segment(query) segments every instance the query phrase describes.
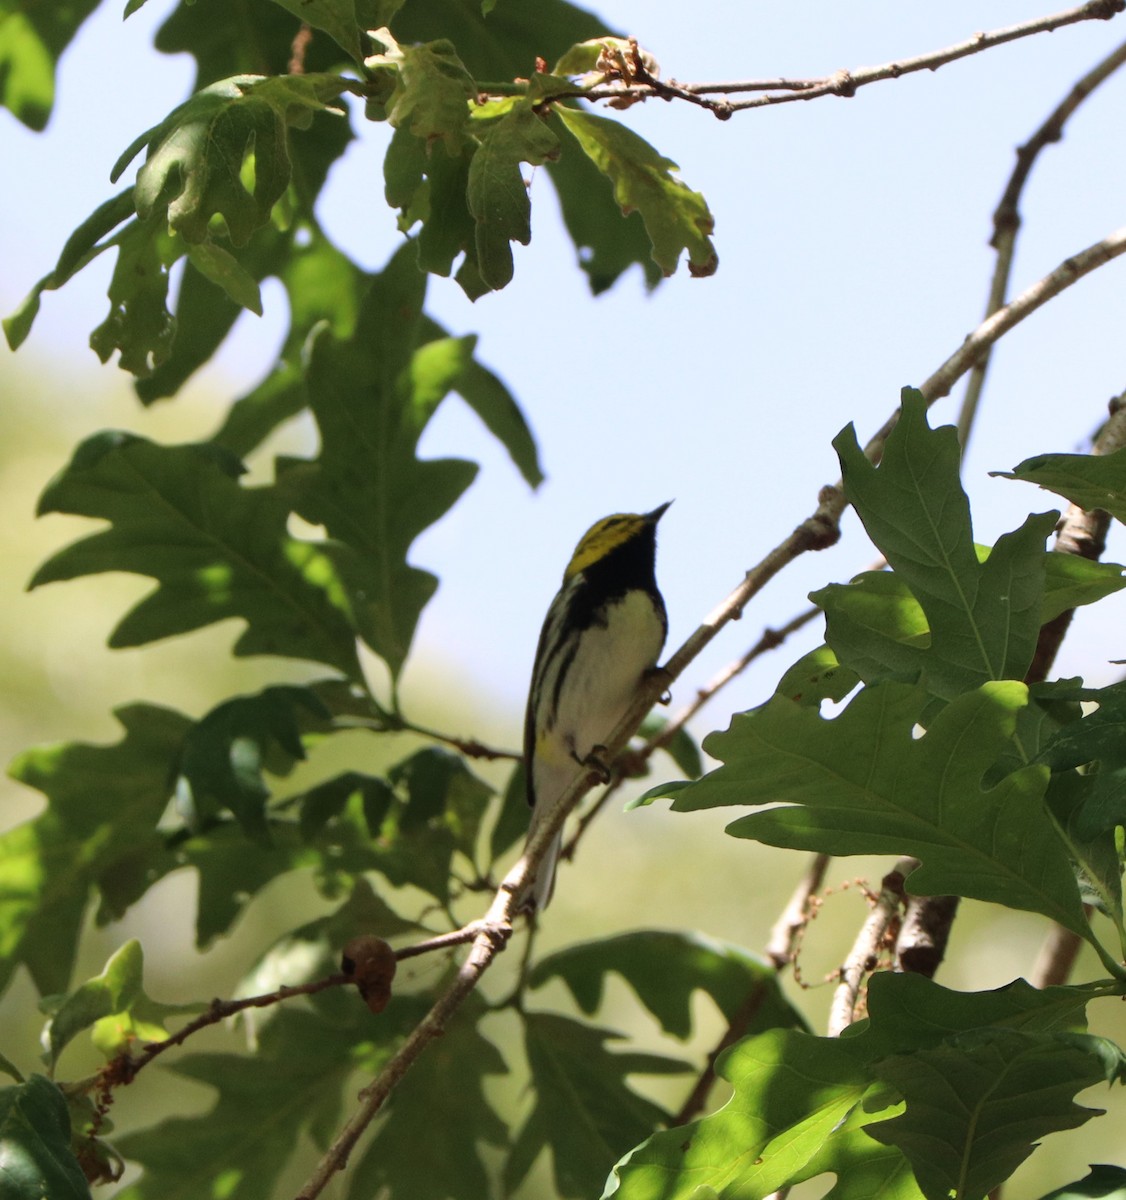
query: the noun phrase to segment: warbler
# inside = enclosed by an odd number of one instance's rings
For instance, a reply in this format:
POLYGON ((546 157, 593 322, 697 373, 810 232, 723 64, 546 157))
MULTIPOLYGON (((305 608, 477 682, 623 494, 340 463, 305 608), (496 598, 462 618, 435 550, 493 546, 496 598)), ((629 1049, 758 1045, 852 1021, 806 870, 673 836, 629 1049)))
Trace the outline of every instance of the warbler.
MULTIPOLYGON (((666 608, 655 579, 656 525, 671 501, 645 514, 615 514, 596 522, 580 540, 565 571, 562 586, 549 607, 538 642, 525 719, 524 748, 528 803, 532 806, 529 839, 567 787, 623 717, 645 674, 654 668, 668 632, 666 608)), ((551 897, 562 833, 558 834, 540 867, 523 905, 541 910, 551 897)))

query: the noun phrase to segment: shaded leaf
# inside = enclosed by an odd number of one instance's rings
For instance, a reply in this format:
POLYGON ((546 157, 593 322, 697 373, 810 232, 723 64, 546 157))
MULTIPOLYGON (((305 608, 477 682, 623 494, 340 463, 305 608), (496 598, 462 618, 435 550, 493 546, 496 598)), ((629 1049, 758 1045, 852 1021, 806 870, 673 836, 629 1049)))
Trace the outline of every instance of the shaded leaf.
POLYGON ((208 280, 222 289, 235 304, 248 309, 257 315, 262 316, 261 293, 257 282, 231 253, 212 240, 188 246, 188 257, 194 267, 208 280))
POLYGON ((819 706, 825 699, 840 703, 861 680, 855 670, 842 666, 830 646, 822 645, 803 656, 784 672, 775 689, 775 693, 804 706, 819 706))
POLYGON ((0 836, 0 984, 6 985, 17 962, 24 962, 41 994, 66 992, 90 891, 97 889, 101 895, 100 922, 119 917, 171 864, 156 826, 168 804, 175 768, 190 720, 171 710, 139 704, 117 709, 114 714, 125 730, 124 738, 114 745, 60 744, 34 748, 19 755, 8 768, 13 778, 46 794, 49 806, 42 815, 0 836))
POLYGON ((702 195, 689 189, 674 173, 677 165, 657 152, 650 144, 618 122, 572 108, 556 107, 555 113, 576 139, 585 154, 612 183, 615 199, 623 214, 639 211, 652 247, 651 256, 666 276, 675 273, 681 254, 687 251, 691 275, 702 276, 714 274, 719 260, 710 237, 715 223, 702 195))
MULTIPOLYGON (((868 683, 898 674, 908 678, 931 666, 927 653, 932 641, 927 615, 902 575, 895 571, 862 572, 845 586, 831 585, 811 597, 825 609, 833 643, 868 683)), ((1044 588, 1038 620, 1041 626, 1069 609, 1095 602, 1125 587, 1126 580, 1119 565, 1095 562, 1071 555, 1043 551, 1044 588)), ((988 562, 990 549, 979 545, 974 547, 979 562, 988 562)))
POLYGON ((552 62, 574 43, 612 33, 594 13, 563 0, 538 0, 533 11, 515 3, 502 4, 490 13, 487 21, 481 21, 481 9, 476 0, 430 0, 425 4, 408 4, 395 16, 395 30, 400 42, 423 43, 439 38, 450 38, 471 75, 481 80, 510 80, 518 76, 527 77, 534 71, 536 56, 552 62))
POLYGON ((409 1196, 413 1200, 477 1200, 490 1194, 490 1180, 482 1160, 482 1144, 495 1148, 507 1147, 507 1128, 489 1103, 484 1086, 489 1076, 505 1076, 509 1071, 497 1048, 480 1031, 480 1022, 487 1009, 475 993, 436 1042, 431 1044, 396 1090, 389 1114, 351 1170, 347 1195, 350 1200, 365 1200, 376 1195, 409 1196), (434 1154, 435 1130, 441 1130, 442 1153, 434 1154))
POLYGON ((735 716, 728 732, 708 736, 704 749, 725 764, 679 792, 674 807, 679 812, 728 805, 784 803, 734 822, 727 832, 774 845, 845 855, 864 853, 917 856, 922 864, 908 877, 908 889, 919 895, 957 894, 1042 913, 1092 941, 1065 848, 1042 804, 1048 774, 1034 765, 1012 773, 984 792, 981 778, 1010 739, 1028 694, 1024 685, 1009 681, 990 684, 958 698, 937 716, 923 737, 912 734, 927 699, 921 690, 892 682, 865 688, 834 721, 777 695, 755 712, 735 716))
POLYGON ((365 66, 372 75, 374 86, 381 89, 378 101, 368 101, 368 115, 374 119, 386 119, 395 128, 405 130, 428 145, 441 141, 449 157, 457 157, 468 140, 469 105, 477 96, 477 86, 458 57, 454 44, 444 39, 421 45, 400 46, 386 27, 372 31, 372 37, 385 51, 365 59, 365 66))
POLYGON ((55 72, 59 58, 81 25, 97 6, 98 0, 69 0, 47 6, 32 4, 5 4, 0 13, 0 103, 28 128, 39 131, 45 128, 53 107, 55 91, 55 72))
POLYGON ((767 963, 739 947, 694 934, 657 930, 642 930, 565 947, 538 962, 530 977, 531 986, 539 987, 553 978, 562 978, 586 1015, 593 1015, 601 1005, 606 977, 612 971, 622 976, 666 1032, 686 1040, 692 1033, 691 1003, 697 989, 703 989, 730 1023, 738 1018, 745 1033, 780 1026, 804 1026, 803 1020, 781 994, 777 972, 767 963))
MULTIPOLYGON (((703 765, 699 747, 695 739, 683 725, 675 733, 670 741, 660 747, 673 761, 680 771, 692 779, 698 778, 703 772, 703 765)), ((661 733, 669 722, 664 718, 651 712, 643 721, 638 731, 638 736, 647 740, 661 733)))
MULTIPOLYGON (((453 385, 454 389, 507 451, 511 460, 530 487, 537 487, 544 479, 533 434, 527 421, 515 398, 501 379, 481 363, 475 356, 465 364, 453 385)), ((428 341, 450 337, 444 329, 424 315, 421 322, 422 340, 428 341)))
POLYGON ((624 215, 615 200, 613 186, 608 178, 583 150, 567 126, 553 114, 551 124, 564 149, 561 155, 547 164, 548 173, 558 194, 564 224, 575 245, 580 265, 588 275, 591 292, 598 295, 610 288, 629 267, 636 264, 641 267, 647 288, 651 290, 663 279, 663 273, 652 255, 652 247, 639 211, 624 215))
POLYGON ((332 106, 345 87, 342 78, 332 73, 270 76, 241 75, 209 85, 132 143, 119 158, 110 177, 116 180, 140 150, 148 146, 148 155, 137 176, 134 194, 138 215, 144 220, 158 215, 167 220, 168 228, 194 243, 207 241, 210 218, 221 215, 233 245, 244 246, 254 231, 269 220, 272 208, 287 188, 291 172, 287 126, 309 127, 314 115, 332 106), (244 165, 253 156, 252 182, 248 185, 244 165))
POLYGON ((184 245, 169 234, 160 216, 133 220, 109 240, 118 247, 118 254, 108 291, 110 309, 104 321, 91 332, 90 345, 103 363, 108 362, 115 351, 119 353, 119 367, 139 377, 146 376, 167 359, 176 333, 176 323, 167 307, 170 267, 184 252, 184 245))
POLYGON ((514 766, 505 789, 499 813, 490 838, 490 867, 513 846, 525 838, 528 831, 531 810, 528 803, 526 777, 523 761, 519 761, 514 766))
POLYGON ((407 554, 414 538, 448 511, 476 474, 476 465, 456 459, 422 460, 417 455, 418 440, 438 405, 458 381, 472 355, 473 339, 446 339, 418 344, 420 315, 425 281, 414 265, 409 243, 372 282, 351 337, 337 338, 323 330, 313 345, 307 376, 308 396, 321 436, 321 453, 316 461, 278 460, 279 481, 293 497, 293 506, 307 521, 324 526, 333 542, 325 547, 349 592, 360 634, 397 674, 404 663, 420 612, 437 587, 434 576, 407 563, 407 554))
POLYGON ((324 30, 358 64, 362 61, 361 27, 358 22, 357 0, 272 0, 300 20, 317 29, 324 30))
POLYGON ((690 1064, 662 1056, 632 1052, 612 1054, 606 1044, 622 1035, 554 1014, 525 1013, 525 1043, 535 1089, 535 1106, 517 1136, 505 1170, 505 1185, 511 1190, 524 1179, 543 1147, 551 1148, 556 1189, 562 1197, 587 1197, 597 1193, 616 1157, 669 1116, 663 1109, 633 1092, 625 1082, 631 1074, 674 1074, 692 1069, 690 1064))
POLYGON ((185 741, 177 787, 177 801, 180 814, 192 829, 201 828, 224 810, 232 813, 248 837, 267 840, 265 804, 272 793, 263 776, 263 769, 284 777, 305 755, 303 732, 328 729, 329 713, 312 690, 294 686, 272 686, 255 695, 235 697, 215 707, 190 730, 185 741))
POLYGON ((475 222, 476 267, 486 285, 494 291, 503 288, 513 277, 513 259, 510 243, 514 241, 527 245, 531 240, 530 199, 520 167, 521 163, 540 165, 560 154, 558 139, 528 101, 513 106, 509 112, 492 123, 485 133, 469 167, 467 190, 468 205, 475 222))
MULTIPOLYGON (((910 1160, 927 1200, 947 1200, 952 1195, 969 1200, 980 1200, 1015 1171, 1047 1133, 1079 1126, 1101 1111, 1076 1106, 1071 1097, 1084 1088, 1107 1077, 1103 1053, 1106 1043, 1089 1035, 1041 1034, 995 1029, 969 1032, 940 1046, 886 1059, 875 1067, 876 1075, 896 1088, 906 1102, 906 1111, 890 1120, 866 1126, 870 1136, 898 1147, 910 1160)), ((1120 1063, 1108 1082, 1122 1073, 1120 1063)))
POLYGON ((1098 1200, 1105 1197, 1109 1200, 1123 1200, 1126 1196, 1126 1169, 1106 1164, 1093 1164, 1085 1178, 1057 1189, 1043 1197, 1042 1200, 1098 1200))
POLYGON ((120 1153, 144 1167, 142 1178, 120 1194, 129 1200, 184 1195, 213 1195, 218 1191, 230 1200, 270 1200, 276 1180, 305 1132, 321 1144, 338 1122, 344 1088, 355 1068, 375 1069, 389 1054, 403 1021, 403 1008, 417 1019, 413 1006, 391 1006, 377 1023, 353 994, 326 998, 318 997, 313 1012, 289 1007, 279 1010, 261 1032, 255 1056, 208 1053, 178 1058, 167 1070, 215 1089, 216 1099, 210 1111, 188 1118, 173 1118, 116 1140, 120 1153))
MULTIPOLYGON (((280 278, 287 294, 290 322, 278 360, 260 383, 232 404, 212 440, 241 456, 249 454, 281 424, 300 413, 309 404, 305 384, 305 351, 311 332, 324 323, 335 337, 349 337, 353 331, 362 299, 371 279, 321 234, 313 230, 306 245, 288 243, 274 252, 280 263, 269 262, 268 271, 280 265, 280 278)), ((237 313, 228 303, 228 318, 215 332, 211 345, 200 346, 200 352, 184 362, 180 375, 185 377, 210 355, 229 330, 237 313)), ((226 300, 202 279, 189 310, 195 322, 226 300)), ((186 290, 190 278, 185 277, 177 310, 188 320, 186 290)), ((183 378, 170 378, 157 394, 166 394, 177 389, 183 378)), ((145 389, 142 399, 154 398, 145 389)), ((178 356, 179 342, 172 356, 178 356)))
POLYGON ((349 676, 360 678, 348 601, 326 547, 292 538, 286 532, 288 509, 273 488, 244 488, 236 481, 242 465, 220 448, 206 445, 160 446, 129 434, 105 432, 88 439, 44 491, 38 510, 101 518, 111 523, 109 528, 81 539, 52 556, 34 575, 30 587, 105 571, 125 571, 157 579, 157 586, 121 620, 109 639, 112 647, 140 645, 237 616, 247 624, 233 646, 235 655, 270 654, 325 662, 349 676))
MULTIPOLYGON (((422 932, 422 927, 411 921, 403 920, 374 890, 363 876, 356 879, 349 896, 336 910, 284 934, 273 943, 242 978, 235 993, 236 997, 260 995, 273 992, 283 985, 301 984, 339 970, 342 950, 347 943, 359 935, 373 935, 383 939, 422 932)), ((271 1017, 277 1009, 273 1006, 258 1013, 255 1020, 258 1025, 271 1017)))
POLYGON ((85 1177, 71 1149, 69 1119, 66 1100, 55 1084, 40 1075, 35 1075, 18 1086, 0 1089, 0 1182, 5 1200, 90 1200, 90 1192, 85 1177))

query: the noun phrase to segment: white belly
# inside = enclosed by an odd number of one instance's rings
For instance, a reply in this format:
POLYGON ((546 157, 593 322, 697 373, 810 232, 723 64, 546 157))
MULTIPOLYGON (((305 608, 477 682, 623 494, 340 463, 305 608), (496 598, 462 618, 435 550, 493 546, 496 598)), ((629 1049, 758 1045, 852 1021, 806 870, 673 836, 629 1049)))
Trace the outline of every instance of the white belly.
POLYGON ((550 803, 574 776, 580 763, 611 734, 637 692, 642 676, 655 665, 664 641, 664 628, 647 594, 639 591, 629 593, 607 611, 607 627, 592 627, 585 632, 578 652, 569 669, 553 727, 537 746, 536 766, 546 768, 554 778, 543 780, 547 787, 541 791, 539 770, 536 779, 537 804, 550 803))

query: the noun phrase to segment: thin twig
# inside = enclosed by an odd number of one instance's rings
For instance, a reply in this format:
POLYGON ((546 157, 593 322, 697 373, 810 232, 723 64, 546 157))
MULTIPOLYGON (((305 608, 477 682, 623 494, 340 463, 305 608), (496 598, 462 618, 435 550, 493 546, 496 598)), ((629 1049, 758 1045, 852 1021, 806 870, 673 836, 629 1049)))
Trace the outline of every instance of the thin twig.
MULTIPOLYGON (((1076 8, 990 32, 977 33, 959 43, 941 50, 872 67, 839 71, 820 80, 805 81, 807 86, 774 94, 770 93, 745 100, 732 102, 731 108, 735 111, 832 95, 849 98, 862 86, 924 70, 935 70, 949 63, 1015 40, 1093 19, 1108 20, 1126 8, 1126 0, 1090 0, 1076 8)), ((716 88, 706 85, 698 85, 687 90, 713 92, 716 88)))
POLYGON ((772 927, 765 951, 767 957, 778 970, 782 970, 794 960, 794 951, 797 938, 808 922, 810 913, 810 900, 822 886, 832 856, 822 853, 813 855, 805 872, 785 908, 772 927))
POLYGON ((710 1052, 705 1066, 683 1106, 670 1122, 671 1127, 689 1123, 703 1108, 716 1077, 715 1064, 722 1052, 744 1036, 750 1028, 770 990, 766 980, 760 980, 750 990, 715 1048, 710 1052))
MULTIPOLYGON (((582 768, 537 826, 522 856, 503 880, 484 919, 469 927, 476 932, 469 957, 435 1004, 371 1084, 361 1094, 361 1104, 333 1142, 298 1195, 298 1200, 313 1200, 345 1164, 352 1149, 394 1087, 429 1043, 440 1035, 450 1017, 473 990, 509 936, 519 900, 570 812, 599 778, 599 772, 582 768)), ((816 511, 758 563, 677 650, 661 670, 646 680, 614 731, 602 742, 611 761, 623 750, 640 723, 664 691, 729 622, 740 617, 747 603, 784 567, 805 552, 830 546, 839 539, 839 519, 846 505, 840 484, 822 489, 816 511)), ((1035 310, 1087 274, 1126 251, 1125 228, 1070 258, 977 328, 920 388, 929 403, 945 395, 982 351, 1035 310)), ((865 446, 865 454, 875 463, 898 416, 894 414, 865 446)))
POLYGON ((889 942, 893 945, 901 906, 905 899, 904 880, 918 864, 917 859, 906 857, 898 860, 894 868, 883 879, 871 911, 840 970, 840 979, 832 1000, 827 1029, 829 1036, 839 1036, 855 1019, 860 1001, 864 978, 876 968, 881 954, 889 942))
POLYGON ((1040 988, 1065 984, 1070 976, 1082 945, 1082 940, 1078 934, 1055 923, 1047 935, 1038 955, 1030 976, 1031 985, 1040 988))
MULTIPOLYGON (((680 83, 672 79, 663 85, 665 98, 714 95, 731 95, 750 92, 764 93, 749 99, 732 101, 723 110, 714 113, 723 120, 734 112, 832 95, 849 99, 861 87, 925 70, 934 71, 950 63, 1013 41, 1089 20, 1109 20, 1126 8, 1126 0, 1089 0, 1075 8, 989 32, 979 32, 956 44, 939 50, 870 67, 839 70, 824 77, 801 79, 765 79, 722 82, 680 83)), ((615 100, 642 99, 659 94, 652 85, 635 84, 600 86, 575 93, 583 98, 615 100)))
MULTIPOLYGON (((1021 223, 1019 205, 1022 193, 1036 159, 1046 146, 1061 141, 1065 124, 1087 98, 1126 62, 1126 41, 1075 83, 1067 95, 1025 143, 1016 150, 1016 163, 993 215, 993 233, 990 243, 997 253, 985 315, 989 317, 1001 308, 1007 296, 1016 240, 1021 223)), ((991 356, 988 348, 974 365, 970 373, 957 424, 960 444, 965 448, 977 410, 991 356)))

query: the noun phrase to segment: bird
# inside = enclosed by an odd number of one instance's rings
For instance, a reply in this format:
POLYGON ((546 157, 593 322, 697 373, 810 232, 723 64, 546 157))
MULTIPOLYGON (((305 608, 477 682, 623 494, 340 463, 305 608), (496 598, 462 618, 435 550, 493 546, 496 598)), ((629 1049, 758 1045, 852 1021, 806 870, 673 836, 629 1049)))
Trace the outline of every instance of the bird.
MULTIPOLYGON (((581 538, 564 573, 562 585, 549 606, 537 645, 525 718, 524 754, 527 800, 531 807, 529 840, 584 764, 598 766, 597 753, 627 710, 645 676, 655 668, 667 635, 667 613, 655 576, 656 528, 670 501, 647 513, 618 513, 599 520, 581 538)), ((521 907, 532 912, 541 911, 551 898, 562 833, 561 829, 521 898, 521 907)))

